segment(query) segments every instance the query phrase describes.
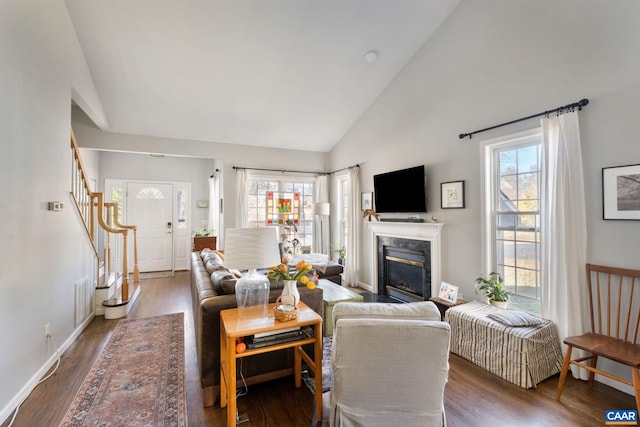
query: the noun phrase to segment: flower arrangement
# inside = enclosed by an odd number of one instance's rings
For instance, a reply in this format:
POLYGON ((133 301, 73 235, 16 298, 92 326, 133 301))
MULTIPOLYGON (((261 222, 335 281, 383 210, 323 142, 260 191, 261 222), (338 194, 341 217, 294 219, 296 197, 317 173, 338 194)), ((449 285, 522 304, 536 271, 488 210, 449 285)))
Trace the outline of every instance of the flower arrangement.
POLYGON ((297 263, 293 272, 289 270, 288 260, 285 256, 280 264, 270 269, 271 270, 268 274, 268 278, 287 280, 294 280, 299 281, 304 284, 310 289, 315 289, 315 283, 306 275, 312 270, 312 266, 304 261, 304 260, 297 263))

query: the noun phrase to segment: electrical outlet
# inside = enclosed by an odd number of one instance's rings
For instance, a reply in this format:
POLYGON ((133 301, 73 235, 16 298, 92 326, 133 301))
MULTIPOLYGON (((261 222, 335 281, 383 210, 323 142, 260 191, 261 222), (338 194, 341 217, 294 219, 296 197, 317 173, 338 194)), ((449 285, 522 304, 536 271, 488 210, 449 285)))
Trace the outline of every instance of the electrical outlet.
POLYGON ((50 324, 48 323, 44 325, 44 332, 45 338, 51 337, 50 324))

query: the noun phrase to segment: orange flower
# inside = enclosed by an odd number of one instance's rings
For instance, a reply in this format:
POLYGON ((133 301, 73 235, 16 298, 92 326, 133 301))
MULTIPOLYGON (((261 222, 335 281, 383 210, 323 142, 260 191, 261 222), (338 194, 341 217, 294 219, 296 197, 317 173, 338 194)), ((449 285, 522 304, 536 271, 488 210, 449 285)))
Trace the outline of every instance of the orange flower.
POLYGON ((276 279, 289 280, 298 280, 311 289, 315 288, 315 283, 306 276, 312 270, 312 266, 303 260, 297 263, 295 267, 295 271, 290 271, 289 267, 287 263, 287 259, 285 256, 282 263, 277 266, 269 268, 272 270, 268 273, 268 277, 276 279))

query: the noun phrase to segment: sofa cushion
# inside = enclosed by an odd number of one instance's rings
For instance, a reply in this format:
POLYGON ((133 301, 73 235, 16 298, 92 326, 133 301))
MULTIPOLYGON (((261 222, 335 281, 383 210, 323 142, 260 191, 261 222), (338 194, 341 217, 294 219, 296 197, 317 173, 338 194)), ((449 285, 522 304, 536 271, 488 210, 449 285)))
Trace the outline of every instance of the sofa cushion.
POLYGON ((441 321, 441 315, 435 304, 430 301, 421 301, 402 304, 388 303, 346 302, 339 302, 335 304, 333 311, 333 318, 334 326, 339 319, 344 318, 385 318, 426 320, 441 321))
POLYGON ((201 256, 203 263, 205 263, 210 260, 213 260, 219 263, 223 263, 223 257, 216 251, 206 248, 201 251, 201 256))
POLYGON ((208 273, 212 273, 215 271, 220 270, 224 270, 229 271, 225 267, 222 261, 223 260, 216 259, 213 257, 207 260, 205 264, 205 267, 208 273))
POLYGON ((225 269, 220 269, 212 272, 210 278, 211 278, 212 288, 219 294, 231 294, 235 293, 235 282, 236 280, 232 273, 225 269), (228 282, 233 282, 231 286, 224 284, 228 282), (227 291, 232 288, 231 292, 227 291))
POLYGON ((335 276, 340 275, 343 271, 343 267, 342 265, 332 261, 329 261, 324 272, 322 272, 324 276, 335 276))
POLYGON ((230 273, 222 279, 220 283, 222 289, 222 293, 227 294, 235 294, 235 287, 237 280, 233 274, 230 273))

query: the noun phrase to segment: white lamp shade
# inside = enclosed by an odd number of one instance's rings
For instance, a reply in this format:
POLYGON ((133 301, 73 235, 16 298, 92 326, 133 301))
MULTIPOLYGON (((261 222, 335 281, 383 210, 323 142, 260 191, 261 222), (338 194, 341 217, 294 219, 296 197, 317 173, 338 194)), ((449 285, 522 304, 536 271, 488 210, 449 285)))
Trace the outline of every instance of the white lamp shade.
POLYGON ((245 270, 272 267, 280 263, 280 255, 278 243, 278 231, 276 227, 260 227, 258 228, 235 228, 226 230, 224 257, 225 266, 241 270, 245 270))
POLYGON ((326 216, 330 215, 330 203, 326 202, 321 202, 319 203, 315 203, 313 206, 313 214, 316 215, 326 216))

